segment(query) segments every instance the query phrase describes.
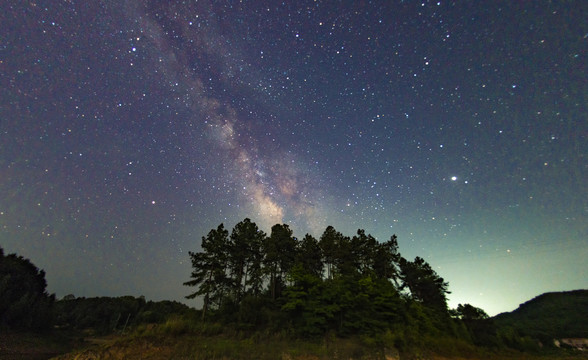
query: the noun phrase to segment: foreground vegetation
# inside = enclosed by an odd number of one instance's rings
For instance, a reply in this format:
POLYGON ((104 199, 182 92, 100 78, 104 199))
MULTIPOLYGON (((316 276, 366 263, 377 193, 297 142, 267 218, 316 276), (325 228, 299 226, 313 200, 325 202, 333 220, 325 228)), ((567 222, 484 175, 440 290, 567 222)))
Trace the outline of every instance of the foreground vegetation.
POLYGON ((216 323, 205 323, 189 319, 172 317, 164 323, 157 325, 141 325, 125 336, 111 339, 107 342, 85 348, 57 358, 61 360, 102 359, 225 359, 239 359, 243 360, 258 359, 298 359, 302 360, 317 359, 439 359, 468 359, 472 360, 509 359, 547 360, 556 359, 588 359, 587 353, 562 349, 539 352, 522 352, 510 349, 492 349, 476 347, 460 341, 430 338, 422 339, 427 344, 423 348, 400 352, 396 349, 376 343, 368 338, 357 336, 342 338, 331 334, 320 339, 309 340, 292 338, 286 334, 261 332, 247 333, 216 323))

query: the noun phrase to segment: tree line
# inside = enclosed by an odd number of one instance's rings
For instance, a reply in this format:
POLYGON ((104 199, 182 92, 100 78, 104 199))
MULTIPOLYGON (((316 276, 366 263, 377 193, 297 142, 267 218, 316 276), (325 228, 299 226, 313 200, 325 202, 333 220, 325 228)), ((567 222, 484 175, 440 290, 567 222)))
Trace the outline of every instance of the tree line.
POLYGON ((304 336, 315 336, 333 332, 338 335, 380 333, 390 330, 439 332, 464 333, 463 323, 453 321, 461 316, 460 309, 449 311, 447 304, 448 284, 421 256, 409 261, 399 253, 397 237, 393 234, 388 241, 380 242, 360 228, 352 238, 344 235, 329 225, 318 239, 309 234, 298 240, 287 224, 275 224, 268 236, 248 217, 234 226, 231 233, 221 224, 202 237, 201 252, 189 252, 193 270, 189 280, 183 284, 197 289, 186 298, 202 297, 202 317, 235 324, 244 328, 277 327, 304 336))
POLYGON ((164 323, 170 316, 180 316, 186 318, 194 318, 197 311, 185 305, 175 301, 146 301, 144 297, 123 296, 115 298, 111 297, 77 298, 73 295, 67 295, 61 300, 56 300, 55 295, 48 293, 44 270, 37 268, 30 260, 16 254, 4 254, 4 250, 0 246, 0 333, 7 331, 23 331, 48 332, 56 328, 62 329, 83 330, 90 330, 97 334, 106 334, 142 324, 164 323))

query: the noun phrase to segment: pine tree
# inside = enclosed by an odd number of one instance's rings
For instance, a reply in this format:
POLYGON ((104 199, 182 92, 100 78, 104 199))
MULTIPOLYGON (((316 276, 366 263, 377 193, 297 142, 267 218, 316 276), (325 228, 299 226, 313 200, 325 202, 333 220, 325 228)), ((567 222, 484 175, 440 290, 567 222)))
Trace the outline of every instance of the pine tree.
POLYGON ((449 294, 448 287, 448 283, 434 271, 428 263, 423 259, 417 256, 414 261, 410 262, 403 258, 400 259, 400 276, 403 282, 401 289, 408 288, 413 298, 428 307, 444 312, 448 312, 446 294, 449 294))
POLYGON ((216 230, 212 229, 206 237, 202 237, 202 242, 201 246, 203 251, 199 253, 189 252, 191 258, 193 270, 191 276, 192 280, 184 283, 185 286, 197 286, 198 290, 185 297, 189 299, 204 295, 203 310, 202 316, 205 317, 208 310, 211 306, 217 308, 221 305, 226 289, 229 285, 229 279, 227 275, 228 265, 228 258, 227 251, 229 247, 228 232, 221 223, 216 230))
POLYGON ((374 255, 373 264, 373 268, 376 278, 391 280, 394 285, 398 286, 399 278, 399 273, 398 264, 401 257, 398 251, 398 243, 396 235, 392 235, 390 239, 386 242, 377 244, 374 255))
POLYGON ((262 249, 262 245, 266 236, 264 232, 259 229, 255 223, 247 218, 235 225, 231 233, 231 245, 229 249, 230 270, 233 282, 233 291, 235 299, 238 303, 246 293, 256 295, 261 292, 263 281, 262 264, 264 255, 262 249))
POLYGON ((322 278, 324 268, 322 251, 316 238, 307 233, 299 244, 298 243, 297 258, 296 263, 301 265, 303 270, 309 274, 320 279, 322 278))
POLYGON ((265 253, 264 263, 266 272, 269 276, 269 287, 272 300, 275 300, 279 294, 284 283, 285 276, 293 266, 296 259, 296 254, 297 242, 293 235, 292 231, 287 224, 277 224, 272 227, 270 236, 265 239, 263 249, 265 253))
POLYGON ((350 250, 350 239, 334 229, 332 226, 328 226, 320 238, 319 245, 321 247, 327 272, 327 279, 332 279, 337 274, 346 273, 349 264, 351 264, 353 260, 350 250))

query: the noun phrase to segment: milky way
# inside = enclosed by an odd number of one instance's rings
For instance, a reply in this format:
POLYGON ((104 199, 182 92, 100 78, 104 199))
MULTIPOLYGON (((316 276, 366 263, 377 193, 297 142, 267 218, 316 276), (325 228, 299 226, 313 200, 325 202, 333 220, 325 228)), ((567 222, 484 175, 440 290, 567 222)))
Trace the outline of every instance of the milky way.
MULTIPOLYGON (((241 119, 239 112, 225 97, 216 95, 213 87, 206 88, 204 84, 213 72, 221 74, 219 83, 215 84, 225 92, 227 88, 239 88, 232 96, 241 96, 245 99, 257 91, 253 85, 242 80, 259 77, 253 65, 238 58, 239 47, 229 47, 230 41, 221 35, 220 24, 213 18, 207 20, 207 26, 195 26, 194 22, 179 18, 169 13, 178 14, 173 6, 166 10, 165 19, 172 19, 172 25, 178 32, 174 37, 170 38, 165 25, 152 17, 153 10, 136 7, 132 10, 131 16, 141 22, 147 36, 146 40, 154 44, 159 55, 156 65, 164 80, 175 84, 183 93, 182 105, 186 106, 194 113, 193 121, 212 143, 213 149, 224 160, 224 181, 230 181, 233 188, 237 189, 237 203, 251 203, 244 208, 266 229, 275 224, 283 222, 287 211, 290 222, 301 223, 315 231, 322 231, 324 215, 318 214, 312 202, 320 199, 317 191, 311 192, 309 184, 310 180, 306 165, 302 165, 293 152, 282 149, 275 142, 262 122, 255 124, 242 124, 248 121, 241 119), (203 58, 213 58, 212 63, 202 72, 199 61, 203 58), (190 39, 189 43, 177 44, 174 39, 190 39)), ((200 13, 210 11, 210 4, 202 7, 181 9, 181 12, 195 14, 193 18, 198 19, 200 13)))
POLYGON ((5 2, 0 5, 3 16, 0 61, 0 247, 28 258, 46 271, 50 290, 60 296, 132 295, 184 301, 190 268, 187 252, 200 250, 200 238, 222 222, 229 229, 248 216, 267 232, 276 223, 288 223, 300 239, 307 232, 318 238, 328 225, 351 237, 360 227, 383 242, 396 233, 404 257, 423 256, 451 286, 450 306, 468 302, 492 314, 509 310, 541 292, 587 288, 588 189, 586 95, 587 3, 406 1, 334 3, 316 1, 265 3, 128 1, 79 2, 67 1, 5 2))

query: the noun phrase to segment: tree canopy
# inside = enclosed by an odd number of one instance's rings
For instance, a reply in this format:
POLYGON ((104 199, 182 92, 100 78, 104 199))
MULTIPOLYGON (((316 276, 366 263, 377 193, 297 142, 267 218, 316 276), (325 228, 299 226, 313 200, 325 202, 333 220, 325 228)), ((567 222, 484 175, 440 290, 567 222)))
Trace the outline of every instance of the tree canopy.
POLYGON ((203 297, 203 315, 244 326, 288 327, 301 336, 314 336, 333 331, 342 335, 360 333, 380 333, 411 321, 418 327, 428 328, 443 327, 443 320, 451 321, 447 307, 448 284, 420 256, 409 262, 399 254, 397 237, 392 235, 388 241, 381 242, 360 228, 352 238, 344 235, 331 226, 327 227, 318 240, 308 233, 300 240, 293 236, 293 232, 287 224, 274 224, 269 235, 260 230, 254 222, 247 218, 235 225, 230 235, 222 223, 203 237, 200 252, 190 252, 193 268, 191 279, 183 284, 198 288, 187 298, 203 297), (424 314, 435 314, 436 324, 431 325, 424 314))

